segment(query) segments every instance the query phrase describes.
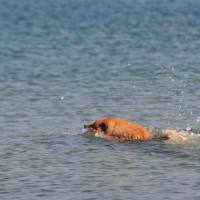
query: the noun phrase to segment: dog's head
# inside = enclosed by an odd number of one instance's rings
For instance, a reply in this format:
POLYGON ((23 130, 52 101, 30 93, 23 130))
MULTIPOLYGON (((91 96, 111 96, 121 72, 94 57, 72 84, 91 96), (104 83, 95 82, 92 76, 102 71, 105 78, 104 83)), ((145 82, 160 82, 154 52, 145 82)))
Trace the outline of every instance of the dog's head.
POLYGON ((96 130, 103 131, 105 133, 106 130, 108 126, 107 120, 105 119, 99 119, 97 120, 91 124, 88 124, 84 125, 84 128, 91 129, 89 128, 96 130))

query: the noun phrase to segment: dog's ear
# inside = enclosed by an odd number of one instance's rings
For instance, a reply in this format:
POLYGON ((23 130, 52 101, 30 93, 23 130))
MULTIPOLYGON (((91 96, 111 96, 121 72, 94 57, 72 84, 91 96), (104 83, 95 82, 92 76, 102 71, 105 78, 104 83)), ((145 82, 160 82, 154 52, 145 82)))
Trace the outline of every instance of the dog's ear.
POLYGON ((107 129, 107 124, 105 122, 101 122, 103 123, 99 124, 99 126, 104 133, 107 129))

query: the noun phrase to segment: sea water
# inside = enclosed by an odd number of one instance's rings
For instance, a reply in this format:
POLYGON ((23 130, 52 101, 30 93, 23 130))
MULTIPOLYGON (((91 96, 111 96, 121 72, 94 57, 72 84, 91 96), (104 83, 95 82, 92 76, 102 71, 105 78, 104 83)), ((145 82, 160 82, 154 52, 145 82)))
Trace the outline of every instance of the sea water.
POLYGON ((0 158, 0 199, 5 200, 17 199, 22 200, 44 199, 75 200, 111 199, 115 200, 128 199, 140 200, 149 199, 159 200, 164 199, 200 199, 200 145, 198 135, 200 127, 200 48, 200 2, 195 0, 94 0, 0 0, 0 158), (110 115, 130 119, 149 127, 162 129, 169 128, 174 128, 186 134, 195 135, 195 142, 186 145, 166 144, 158 141, 142 142, 110 142, 82 134, 83 125, 105 115, 110 115))

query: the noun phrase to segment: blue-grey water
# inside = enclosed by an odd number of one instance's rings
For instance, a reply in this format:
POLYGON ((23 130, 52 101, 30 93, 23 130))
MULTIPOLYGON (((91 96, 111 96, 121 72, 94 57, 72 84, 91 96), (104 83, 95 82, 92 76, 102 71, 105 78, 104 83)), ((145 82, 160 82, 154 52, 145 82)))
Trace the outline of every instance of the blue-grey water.
POLYGON ((180 200, 187 199, 200 200, 200 140, 198 136, 200 123, 200 1, 194 0, 63 0, 0 0, 0 164, 0 199, 5 200, 15 199, 20 200, 58 199, 63 200, 95 200, 99 199, 128 200, 161 199, 169 200, 173 199, 180 200), (143 124, 148 127, 169 128, 174 128, 178 130, 190 130, 195 136, 195 142, 186 145, 168 144, 159 141, 143 142, 109 142, 93 137, 83 135, 83 125, 105 115, 111 115, 127 118, 143 124))

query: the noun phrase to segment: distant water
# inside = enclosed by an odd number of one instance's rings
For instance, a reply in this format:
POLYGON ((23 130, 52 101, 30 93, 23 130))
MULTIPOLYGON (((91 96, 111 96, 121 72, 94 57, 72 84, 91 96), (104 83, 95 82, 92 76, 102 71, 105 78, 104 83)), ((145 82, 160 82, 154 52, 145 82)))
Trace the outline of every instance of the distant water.
POLYGON ((108 0, 0 0, 0 132, 1 136, 0 145, 0 199, 5 200, 17 199, 21 200, 34 199, 85 200, 108 199, 118 200, 171 199, 200 199, 200 168, 200 141, 189 145, 170 145, 159 142, 109 142, 91 137, 87 137, 82 134, 83 124, 89 122, 106 115, 112 115, 132 119, 149 127, 172 128, 179 130, 188 130, 192 128, 192 132, 198 139, 200 125, 200 1, 192 0, 108 0))

